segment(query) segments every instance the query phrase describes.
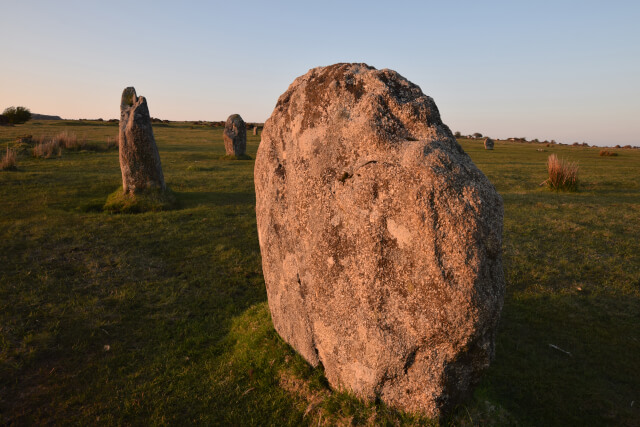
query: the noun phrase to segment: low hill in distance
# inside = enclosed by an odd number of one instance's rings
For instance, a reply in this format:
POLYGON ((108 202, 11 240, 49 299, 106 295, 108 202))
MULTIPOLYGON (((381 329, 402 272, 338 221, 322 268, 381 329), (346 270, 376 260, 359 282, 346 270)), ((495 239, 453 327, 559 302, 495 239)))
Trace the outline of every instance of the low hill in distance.
POLYGON ((61 120, 63 119, 59 116, 49 115, 32 113, 31 119, 34 120, 61 120))

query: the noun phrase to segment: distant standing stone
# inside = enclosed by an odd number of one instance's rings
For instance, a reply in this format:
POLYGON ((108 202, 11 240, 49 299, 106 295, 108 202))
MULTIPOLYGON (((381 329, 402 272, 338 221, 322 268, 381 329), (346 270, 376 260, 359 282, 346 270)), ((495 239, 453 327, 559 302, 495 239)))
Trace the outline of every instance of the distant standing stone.
POLYGON ((242 118, 239 114, 234 114, 229 116, 226 122, 223 134, 223 138, 227 155, 234 155, 237 157, 245 155, 246 151, 246 125, 242 118))
POLYGON ((322 364, 330 385, 372 400, 378 398, 394 407, 440 417, 467 396, 494 355, 496 329, 506 287, 501 262, 502 200, 492 184, 465 153, 441 118, 434 100, 393 70, 378 70, 365 64, 337 64, 313 69, 295 80, 281 97, 264 127, 254 169, 257 225, 269 306, 276 331, 312 365, 322 364))
POLYGON ((136 90, 132 87, 127 87, 123 92, 121 100, 121 113, 119 125, 119 156, 122 175, 123 187, 125 193, 154 188, 165 190, 166 188, 159 155, 152 128, 150 115, 145 97, 136 97, 136 90))
POLYGON ((258 133, 258 128, 259 127, 255 126, 253 128, 253 134, 255 137, 258 133))
POLYGON ((494 141, 490 138, 486 138, 484 142, 484 146, 486 150, 493 150, 494 148, 494 141))

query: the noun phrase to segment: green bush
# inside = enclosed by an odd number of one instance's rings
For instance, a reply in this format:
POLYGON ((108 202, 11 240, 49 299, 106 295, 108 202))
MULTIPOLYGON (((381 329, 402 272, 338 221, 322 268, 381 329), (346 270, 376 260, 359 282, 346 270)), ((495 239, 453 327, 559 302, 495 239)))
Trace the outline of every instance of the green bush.
POLYGON ((16 124, 21 124, 26 122, 31 119, 32 114, 28 108, 19 106, 17 107, 9 107, 4 110, 3 114, 6 118, 9 123, 16 124))

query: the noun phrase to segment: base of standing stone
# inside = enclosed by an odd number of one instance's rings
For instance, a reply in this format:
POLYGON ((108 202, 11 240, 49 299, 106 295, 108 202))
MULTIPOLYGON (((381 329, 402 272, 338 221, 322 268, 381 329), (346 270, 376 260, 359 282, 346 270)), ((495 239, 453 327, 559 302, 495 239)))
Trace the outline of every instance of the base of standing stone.
POLYGON ((168 188, 164 190, 158 189, 150 189, 133 193, 124 193, 121 186, 117 190, 109 195, 103 209, 104 211, 112 213, 134 213, 153 212, 176 209, 179 205, 175 194, 168 188))

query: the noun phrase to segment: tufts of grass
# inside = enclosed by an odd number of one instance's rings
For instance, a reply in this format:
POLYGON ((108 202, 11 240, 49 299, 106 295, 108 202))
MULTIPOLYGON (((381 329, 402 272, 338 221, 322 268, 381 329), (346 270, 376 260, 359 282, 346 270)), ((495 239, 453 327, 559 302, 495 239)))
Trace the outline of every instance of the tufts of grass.
POLYGON ((599 152, 599 156, 618 156, 618 153, 613 151, 606 150, 602 150, 599 152))
POLYGON ((17 170, 17 157, 16 152, 7 145, 6 154, 2 158, 0 165, 1 170, 13 170, 13 171, 17 170))
POLYGON ((548 178, 545 182, 550 189, 557 191, 576 191, 578 184, 578 173, 579 167, 577 162, 569 162, 559 158, 554 154, 549 156, 547 163, 548 178))
POLYGON ((113 149, 118 147, 118 138, 108 137, 106 145, 88 142, 85 138, 78 138, 77 134, 65 130, 53 136, 41 136, 32 141, 35 143, 32 152, 34 157, 49 158, 56 154, 60 156, 63 150, 70 151, 94 151, 98 152, 113 149))
POLYGON ((51 141, 41 142, 37 143, 33 148, 32 152, 34 157, 41 158, 50 158, 55 154, 59 157, 62 153, 62 148, 56 141, 50 140, 51 141))
POLYGON ((178 201, 174 193, 168 187, 165 191, 158 189, 149 189, 141 191, 125 193, 121 186, 117 190, 109 195, 103 208, 105 212, 116 213, 133 213, 156 212, 176 209, 178 206, 178 201))

